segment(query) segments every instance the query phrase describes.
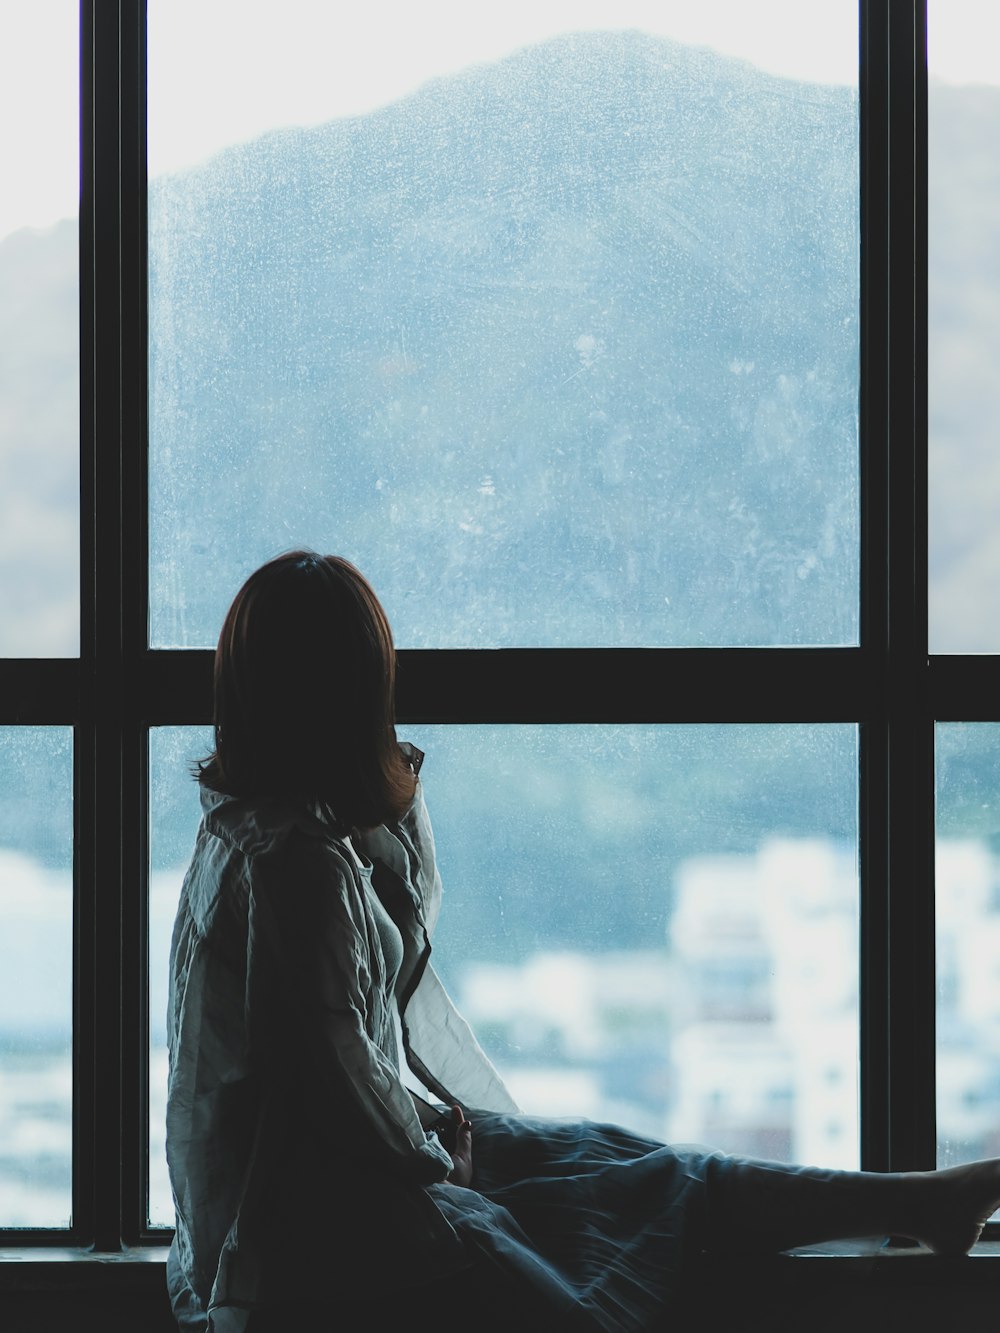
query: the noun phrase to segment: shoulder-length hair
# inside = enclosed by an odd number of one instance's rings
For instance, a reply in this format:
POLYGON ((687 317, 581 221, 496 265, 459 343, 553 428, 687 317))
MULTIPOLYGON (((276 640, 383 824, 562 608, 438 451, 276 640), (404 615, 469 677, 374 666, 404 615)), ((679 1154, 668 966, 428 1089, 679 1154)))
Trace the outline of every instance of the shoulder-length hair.
POLYGON ((278 556, 254 572, 238 592, 225 618, 214 660, 215 751, 197 766, 201 784, 236 797, 275 798, 317 806, 338 833, 374 827, 403 813, 414 796, 415 776, 396 739, 394 719, 395 652, 388 620, 372 588, 357 568, 341 557, 299 549, 278 556))

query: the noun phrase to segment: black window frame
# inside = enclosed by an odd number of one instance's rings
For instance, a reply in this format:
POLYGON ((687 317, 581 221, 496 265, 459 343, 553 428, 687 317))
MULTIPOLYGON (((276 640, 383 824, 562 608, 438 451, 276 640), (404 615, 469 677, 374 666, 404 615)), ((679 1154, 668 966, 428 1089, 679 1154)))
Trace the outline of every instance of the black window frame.
MULTIPOLYGON (((992 658, 927 655, 926 0, 860 0, 861 210, 861 644, 851 649, 547 649, 400 651, 398 709, 400 722, 854 722, 860 730, 861 994, 861 1163, 868 1170, 926 1169, 935 1165, 934 722, 1000 720, 992 658)), ((147 645, 145 11, 143 0, 81 0, 82 188, 80 226, 81 442, 81 651, 79 659, 0 660, 0 724, 72 725, 75 738, 75 812, 73 1225, 69 1230, 0 1229, 2 1245, 91 1246, 99 1252, 166 1242, 171 1232, 146 1226, 148 1047, 146 940, 148 729, 156 724, 202 724, 211 720, 211 652, 150 650, 147 645)))

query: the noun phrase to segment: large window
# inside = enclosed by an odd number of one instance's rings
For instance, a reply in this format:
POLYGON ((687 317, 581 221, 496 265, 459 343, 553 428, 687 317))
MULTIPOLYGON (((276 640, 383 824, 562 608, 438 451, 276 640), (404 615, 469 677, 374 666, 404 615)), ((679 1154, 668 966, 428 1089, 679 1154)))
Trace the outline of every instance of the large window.
MULTIPOLYGON (((38 323, 0 319, 0 462, 31 541, 0 540, 0 561, 21 560, 5 587, 24 609, 0 645, 0 1125, 1 1227, 38 1243, 161 1243, 172 1218, 163 1161, 164 1016, 168 931, 199 811, 189 766, 209 742, 211 650, 227 602, 246 573, 277 551, 304 543, 357 560, 385 600, 400 648, 399 732, 419 744, 447 896, 435 947, 441 973, 526 1109, 618 1119, 654 1136, 833 1166, 920 1167, 951 1159, 988 1147, 975 1106, 991 1078, 990 1003, 969 979, 993 901, 989 779, 996 711, 987 657, 927 657, 926 69, 922 4, 614 4, 459 17, 451 4, 353 18, 319 3, 253 4, 83 4, 81 225, 34 213, 0 245, 0 281, 38 323)), ((49 73, 53 24, 77 39, 75 11, 53 4, 32 59, 49 73)), ((948 134, 966 134, 960 97, 948 106, 948 134)), ((949 637, 951 654, 982 645, 949 637)))

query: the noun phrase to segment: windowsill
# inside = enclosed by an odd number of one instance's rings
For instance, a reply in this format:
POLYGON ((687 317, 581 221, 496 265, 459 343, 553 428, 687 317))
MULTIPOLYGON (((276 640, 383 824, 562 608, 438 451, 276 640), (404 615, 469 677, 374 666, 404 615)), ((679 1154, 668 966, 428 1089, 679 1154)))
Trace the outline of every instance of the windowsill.
POLYGON ((970 1286, 982 1279, 995 1284, 997 1275, 994 1270, 1000 1263, 1000 1238, 980 1241, 969 1255, 940 1257, 919 1246, 892 1246, 878 1238, 855 1238, 802 1247, 776 1255, 704 1253, 699 1260, 708 1273, 758 1278, 766 1274, 779 1283, 823 1282, 833 1278, 838 1282, 856 1279, 889 1283, 970 1286))
MULTIPOLYGON (((852 1277, 905 1282, 924 1282, 946 1285, 996 1279, 995 1266, 1000 1265, 1000 1239, 980 1242, 969 1256, 949 1257, 936 1256, 918 1247, 891 1247, 876 1239, 852 1239, 805 1247, 771 1256, 730 1253, 703 1254, 699 1262, 708 1271, 757 1278, 765 1276, 792 1284, 835 1277, 838 1282, 852 1277)), ((61 1290, 85 1290, 112 1287, 143 1291, 163 1291, 167 1247, 137 1247, 118 1252, 100 1252, 77 1248, 34 1248, 9 1246, 0 1248, 0 1291, 61 1290)))
POLYGON ((137 1292, 165 1292, 165 1268, 168 1247, 137 1247, 115 1252, 100 1252, 85 1248, 25 1247, 1 1246, 0 1251, 0 1291, 83 1291, 113 1288, 137 1292))

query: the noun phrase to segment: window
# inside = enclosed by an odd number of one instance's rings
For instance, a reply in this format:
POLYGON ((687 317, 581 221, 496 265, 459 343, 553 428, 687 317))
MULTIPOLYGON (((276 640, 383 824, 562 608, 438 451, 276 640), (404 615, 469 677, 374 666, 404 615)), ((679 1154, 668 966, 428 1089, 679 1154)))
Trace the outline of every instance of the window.
MULTIPOLYGON (((999 346, 995 307, 1000 275, 992 258, 997 228, 996 175, 991 148, 1000 119, 1000 65, 994 44, 977 42, 974 6, 933 4, 928 14, 928 299, 929 635, 932 652, 970 656, 933 659, 956 669, 989 668, 991 658, 970 655, 995 653, 998 645, 992 606, 996 592, 991 430, 996 408, 995 376, 989 370, 999 346)), ((937 1104, 939 1161, 950 1164, 992 1154, 998 1140, 989 1118, 1000 1077, 1000 1058, 992 1032, 1000 980, 992 950, 996 938, 998 822, 995 813, 999 736, 993 711, 978 712, 976 699, 949 699, 935 726, 937 1022, 937 1104)))
MULTIPOLYGON (((2 852, 10 858, 62 829, 34 892, 54 957, 67 958, 66 832, 71 761, 74 835, 72 1159, 44 1216, 0 1219, 40 1243, 162 1243, 169 1218, 153 1113, 162 1077, 163 938, 193 816, 183 764, 200 750, 210 713, 210 641, 238 578, 273 551, 302 541, 354 555, 384 593, 400 644, 399 727, 431 753, 435 818, 452 909, 439 943, 442 969, 526 1101, 551 1110, 610 1104, 618 1118, 680 1138, 697 1122, 724 1145, 885 1169, 935 1163, 934 725, 997 722, 988 658, 927 656, 925 403, 926 337, 923 6, 868 4, 824 7, 861 46, 860 83, 796 101, 794 79, 766 76, 766 114, 752 108, 750 66, 672 47, 673 70, 697 103, 692 164, 679 137, 666 163, 650 111, 662 89, 663 47, 626 33, 611 46, 624 105, 645 78, 619 175, 594 168, 608 125, 547 79, 550 136, 538 128, 532 60, 573 62, 576 96, 594 62, 608 75, 593 36, 503 55, 486 51, 458 91, 493 110, 492 138, 458 164, 438 82, 411 97, 426 143, 386 111, 362 121, 368 157, 329 133, 274 128, 190 171, 172 168, 161 136, 173 78, 195 102, 200 78, 164 63, 183 5, 150 4, 149 153, 156 170, 146 193, 146 13, 138 0, 82 7, 80 652, 39 636, 0 661, 3 802, 22 813, 2 852), (532 894, 587 837, 587 902, 561 891, 547 920, 528 912, 532 894), (699 163, 710 151, 737 204, 728 230, 708 215, 692 226, 699 163), (309 252, 303 231, 352 181, 373 205, 309 252), (691 207, 658 220, 661 250, 649 244, 649 200, 667 168, 691 207), (524 147, 500 113, 511 106, 545 209, 518 203, 508 165, 524 147), (669 289, 658 258, 682 271, 734 253, 725 278, 669 289), (487 958, 458 933, 472 891, 499 950, 487 958), (262 311, 275 290, 303 356, 275 348, 262 311), (614 1000, 583 1033, 575 1012, 593 995, 595 968, 614 978, 614 1000), (37 824, 36 767, 50 753, 58 820, 37 824), (657 335, 664 306, 697 353, 671 360, 657 335), (545 1024, 530 1026, 516 1000, 527 985, 551 998, 545 1024), (332 486, 343 477, 359 496, 333 540, 332 486), (810 183, 790 200, 767 192, 778 162, 810 183), (339 279, 353 299, 326 325, 314 317, 339 279), (809 301, 777 306, 789 273, 810 276, 809 301), (440 186, 445 165, 470 181, 462 210, 440 186), (464 402, 472 348, 486 403, 476 413, 464 402), (471 862, 460 799, 493 861, 471 862), (533 875, 501 876, 515 846, 533 857, 533 875), (824 1028, 822 1043, 776 1017, 797 1011, 824 1028), (789 1109, 806 1105, 814 1137, 797 1141, 789 1109), (282 188, 274 207, 251 202, 261 179, 282 188), (322 170, 282 155, 309 139, 322 170), (612 194, 614 227, 592 213, 602 191, 612 194), (490 285, 481 261, 487 250, 508 266, 490 285), (574 153, 563 184, 544 154, 574 153), (707 402, 724 405, 725 425, 707 426, 707 402), (658 386, 629 416, 637 382, 658 386), (733 312, 751 291, 756 326, 733 312), (511 352, 522 329, 534 331, 529 354, 511 352), (315 438, 336 440, 336 455, 316 455, 315 438), (642 263, 622 277, 636 235, 642 263), (682 553, 690 576, 666 587, 682 553), (475 211, 492 183, 500 205, 475 211)), ((203 81, 223 79, 222 50, 238 65, 252 19, 245 5, 217 48, 199 26, 203 81)), ((44 1141, 54 1090, 15 1115, 44 1141)), ((959 1079, 948 1094, 967 1118, 986 1084, 959 1079)))

